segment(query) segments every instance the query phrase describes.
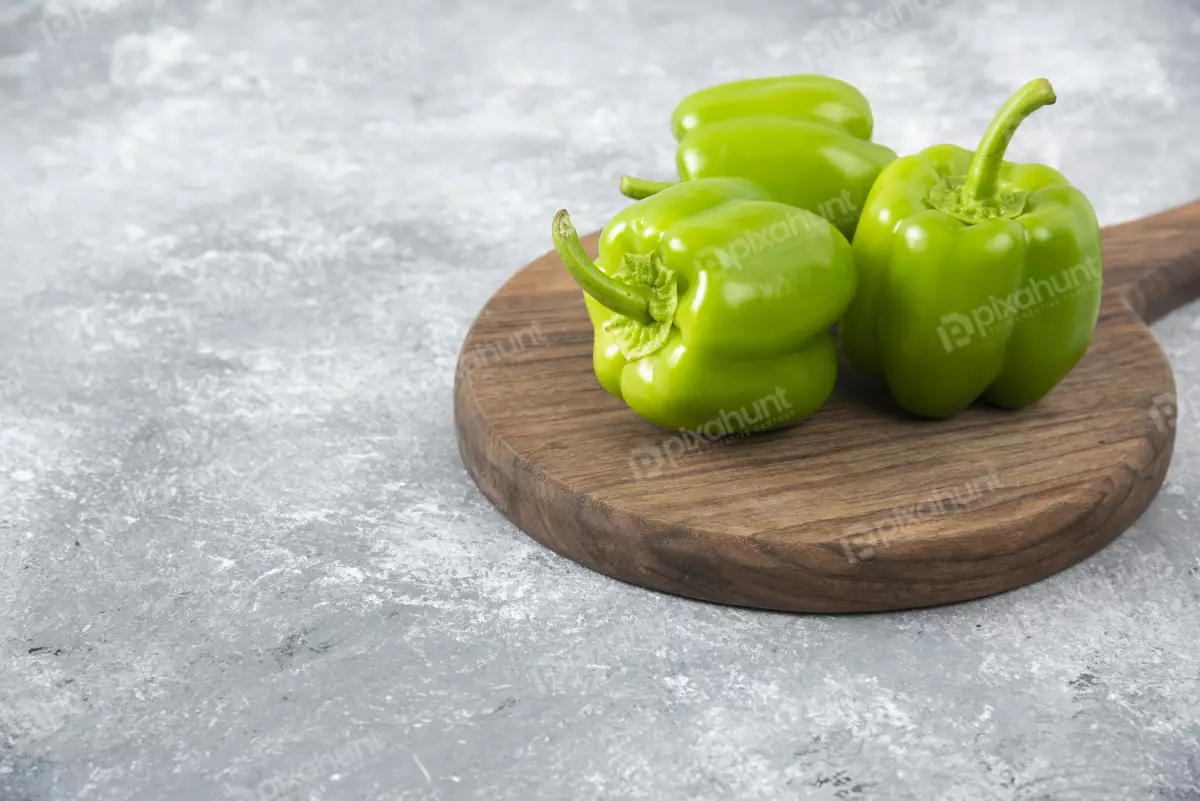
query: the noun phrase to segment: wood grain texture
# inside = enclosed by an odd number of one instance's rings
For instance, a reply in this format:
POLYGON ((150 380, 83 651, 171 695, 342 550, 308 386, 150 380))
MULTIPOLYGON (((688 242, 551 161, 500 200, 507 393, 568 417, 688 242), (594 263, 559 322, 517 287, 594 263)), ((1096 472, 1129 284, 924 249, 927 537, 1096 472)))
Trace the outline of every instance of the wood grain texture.
MULTIPOLYGON (((480 489, 517 526, 551 549, 599 572, 648 587, 716 602, 804 612, 872 611, 925 606, 968 599, 1019 587, 1063 569, 1106 545, 1136 520, 1157 493, 1169 465, 1174 440, 1176 401, 1172 371, 1146 324, 1200 295, 1200 203, 1104 230, 1105 287, 1100 319, 1087 357, 1046 399, 1016 413, 979 405, 947 421, 919 421, 898 410, 883 389, 842 366, 834 396, 811 420, 788 429, 725 442, 678 434, 646 423, 600 387, 592 371, 592 334, 579 290, 551 252, 522 269, 489 300, 466 338, 455 383, 455 415, 462 459, 480 489)), ((595 254, 596 235, 584 242, 595 254)))

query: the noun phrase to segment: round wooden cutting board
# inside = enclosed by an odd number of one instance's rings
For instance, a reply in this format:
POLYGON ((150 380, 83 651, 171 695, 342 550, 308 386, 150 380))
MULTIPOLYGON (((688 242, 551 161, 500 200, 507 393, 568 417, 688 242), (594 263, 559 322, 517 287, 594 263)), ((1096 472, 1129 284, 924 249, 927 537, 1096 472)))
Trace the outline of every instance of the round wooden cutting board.
MULTIPOLYGON (((1139 517, 1158 491, 1168 467, 1174 441, 1176 402, 1171 366, 1145 324, 1200 295, 1200 202, 1153 217, 1104 230, 1104 301, 1091 349, 1075 370, 1041 403, 1013 413, 979 405, 947 421, 920 421, 898 410, 885 391, 842 364, 835 395, 810 421, 782 430, 728 441, 661 429, 641 419, 601 388, 592 371, 592 333, 580 292, 552 251, 523 268, 489 300, 465 340, 455 384, 455 416, 462 459, 479 488, 510 520, 541 543, 591 569, 647 587, 716 602, 804 612, 843 612, 899 609, 959 601, 1019 587, 1064 569, 1107 544, 1139 517)), ((596 235, 584 241, 594 257, 596 235)))

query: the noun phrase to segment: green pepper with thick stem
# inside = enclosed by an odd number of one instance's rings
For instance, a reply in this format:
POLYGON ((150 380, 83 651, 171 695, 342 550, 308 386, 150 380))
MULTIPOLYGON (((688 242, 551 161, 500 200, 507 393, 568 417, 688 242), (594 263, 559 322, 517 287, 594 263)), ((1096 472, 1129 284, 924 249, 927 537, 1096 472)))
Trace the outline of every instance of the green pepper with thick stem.
POLYGON ((836 355, 830 329, 854 295, 855 275, 850 244, 830 223, 807 211, 771 201, 765 190, 741 178, 700 179, 672 186, 621 211, 604 230, 596 263, 587 256, 565 210, 554 217, 553 241, 564 265, 581 287, 594 331, 593 364, 601 385, 645 419, 665 427, 717 436, 778 428, 807 418, 827 400, 836 379, 836 355))
POLYGON ((1087 350, 1098 315, 1101 291, 1101 246, 1098 222, 1088 199, 1053 168, 1037 164, 1016 164, 1002 160, 1019 123, 1036 110, 1057 100, 1049 81, 1040 78, 1025 85, 1000 109, 975 152, 944 144, 895 161, 885 169, 872 190, 853 242, 859 281, 859 292, 839 326, 840 340, 847 359, 862 372, 884 379, 901 407, 924 417, 951 416, 980 398, 1002 407, 1017 408, 1042 399, 1078 362, 1087 350))
MULTIPOLYGON (((672 130, 679 144, 675 158, 681 180, 723 176, 745 177, 765 189, 772 199, 814 212, 832 222, 847 238, 852 237, 867 194, 880 171, 897 156, 891 149, 871 142, 873 119, 867 99, 851 84, 822 75, 794 75, 732 82, 703 89, 683 99, 672 115, 672 130)), ((626 176, 621 183, 622 193, 640 199, 672 184, 626 176)))

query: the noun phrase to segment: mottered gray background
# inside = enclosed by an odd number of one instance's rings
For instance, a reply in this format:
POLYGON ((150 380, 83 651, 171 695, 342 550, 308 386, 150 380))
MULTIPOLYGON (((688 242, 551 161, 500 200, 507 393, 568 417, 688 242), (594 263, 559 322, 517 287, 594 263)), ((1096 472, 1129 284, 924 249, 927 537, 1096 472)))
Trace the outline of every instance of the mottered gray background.
MULTIPOLYGON (((1200 432, 1200 316, 1186 308, 1154 326, 1179 378, 1177 453, 1164 490, 1140 521, 1108 549, 1057 576, 1017 592, 951 607, 871 616, 792 616, 702 604, 627 586, 586 571, 533 543, 489 506, 461 468, 450 396, 458 350, 475 313, 507 276, 547 248, 550 215, 566 205, 582 229, 596 229, 623 204, 615 180, 624 171, 665 178, 673 168, 668 112, 688 90, 739 77, 800 71, 829 72, 859 85, 875 105, 878 138, 904 154, 941 140, 972 145, 1007 94, 1032 76, 1051 77, 1062 99, 1022 127, 1011 155, 1056 165, 1090 195, 1104 224, 1133 219, 1200 197, 1200 8, 1194 0, 1002 0, 778 1, 326 0, 3 0, 0 4, 0 800, 70 799, 913 799, 1200 799, 1200 432)), ((963 453, 964 482, 978 475, 987 454, 963 453)))

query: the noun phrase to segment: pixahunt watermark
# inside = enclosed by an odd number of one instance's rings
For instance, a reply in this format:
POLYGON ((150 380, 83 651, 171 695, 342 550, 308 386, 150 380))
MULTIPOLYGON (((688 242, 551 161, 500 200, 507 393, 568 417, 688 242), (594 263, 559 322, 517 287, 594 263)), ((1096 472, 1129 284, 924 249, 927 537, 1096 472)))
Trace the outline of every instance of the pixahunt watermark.
POLYGON ((387 79, 393 82, 402 77, 410 66, 422 62, 424 50, 417 36, 410 34, 408 40, 400 44, 392 44, 385 48, 355 54, 351 60, 334 66, 311 66, 303 59, 294 65, 294 71, 304 79, 298 88, 276 99, 266 86, 258 86, 276 129, 287 132, 298 122, 301 112, 318 116, 328 113, 335 100, 349 101, 348 92, 368 86, 380 79, 387 79))
POLYGON ((59 196, 52 191, 39 187, 24 196, 14 195, 0 212, 0 223, 16 225, 23 225, 33 223, 48 217, 55 210, 59 196))
POLYGON ((464 371, 468 368, 474 369, 518 360, 535 349, 547 346, 550 342, 543 333, 537 321, 533 321, 526 327, 518 330, 501 339, 477 343, 464 350, 459 361, 459 372, 464 371))
POLYGON ((40 24, 44 38, 48 44, 53 46, 66 40, 81 32, 86 31, 90 25, 102 17, 125 11, 139 9, 158 10, 166 6, 166 0, 87 0, 87 2, 76 2, 67 4, 63 8, 61 3, 53 6, 54 10, 46 12, 40 24))
POLYGON ((956 312, 945 315, 939 320, 938 335, 947 354, 986 338, 1010 321, 1015 322, 1034 316, 1056 306, 1072 296, 1089 289, 1100 289, 1102 267, 1100 261, 1089 256, 1084 261, 1054 275, 1049 280, 1032 278, 1018 289, 1004 297, 990 296, 987 302, 965 314, 956 312))
POLYGON ((884 547, 909 526, 928 520, 948 516, 967 509, 976 504, 988 493, 1000 489, 1003 485, 999 475, 990 468, 986 474, 959 485, 938 490, 922 500, 904 507, 892 510, 889 515, 869 523, 848 527, 839 542, 850 565, 876 558, 878 549, 884 547))
POLYGON ((312 789, 323 780, 341 778, 337 775, 356 769, 369 759, 384 752, 387 744, 378 734, 372 734, 323 753, 308 761, 292 772, 261 781, 251 789, 227 785, 227 796, 232 799, 252 799, 256 801, 279 801, 283 799, 316 797, 312 789))
POLYGON ((1094 124, 1106 115, 1119 115, 1124 118, 1129 114, 1131 104, 1153 100, 1155 96, 1149 93, 1147 77, 1144 73, 1134 71, 1105 75, 1101 88, 1072 90, 1056 83, 1059 93, 1052 113, 1035 114, 1022 124, 1022 131, 1041 129, 1055 132, 1065 130, 1071 125, 1084 124, 1094 124))
POLYGON ((86 711, 83 703, 74 697, 63 696, 46 703, 37 702, 30 699, 19 699, 11 708, 23 723, 29 735, 36 738, 48 737, 66 726, 72 717, 86 711))
POLYGON ((833 21, 819 25, 799 41, 803 51, 800 62, 803 68, 797 71, 821 72, 839 52, 848 50, 876 38, 893 34, 895 30, 939 9, 955 4, 959 0, 890 0, 886 5, 868 13, 850 14, 833 21))
POLYGON ((722 410, 712 419, 693 429, 680 431, 653 445, 639 445, 632 449, 629 461, 632 475, 638 480, 660 476, 668 467, 676 468, 685 458, 703 448, 727 444, 768 428, 790 416, 786 413, 793 409, 786 397, 786 390, 777 386, 772 393, 734 410, 722 410))
POLYGON ((1182 391, 1179 395, 1172 393, 1161 393, 1152 398, 1148 413, 1157 430, 1161 433, 1178 429, 1181 423, 1195 421, 1200 407, 1200 387, 1192 387, 1182 391))
POLYGON ((1164 433, 1177 427, 1180 415, 1180 409, 1176 397, 1173 393, 1162 393, 1152 399, 1149 411, 1149 415, 1159 433, 1164 433))
POLYGON ((697 251, 696 259, 701 268, 710 270, 723 269, 731 271, 742 269, 744 260, 764 253, 805 249, 807 235, 830 224, 836 226, 847 220, 857 219, 859 211, 848 189, 842 189, 839 194, 824 201, 813 212, 797 209, 785 218, 746 232, 721 247, 709 247, 697 251))

